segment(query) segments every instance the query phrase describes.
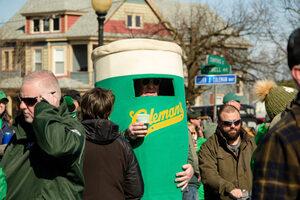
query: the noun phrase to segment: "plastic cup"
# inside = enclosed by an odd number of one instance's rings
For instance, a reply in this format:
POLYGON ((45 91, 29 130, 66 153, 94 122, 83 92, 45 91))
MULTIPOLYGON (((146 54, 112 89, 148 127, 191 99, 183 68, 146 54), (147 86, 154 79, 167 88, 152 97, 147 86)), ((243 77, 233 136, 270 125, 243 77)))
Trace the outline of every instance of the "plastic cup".
POLYGON ((5 134, 4 132, 3 139, 3 144, 8 144, 13 134, 8 132, 6 132, 5 134))
POLYGON ((146 127, 147 125, 147 130, 148 128, 150 116, 149 114, 137 114, 137 121, 139 122, 143 122, 146 127))

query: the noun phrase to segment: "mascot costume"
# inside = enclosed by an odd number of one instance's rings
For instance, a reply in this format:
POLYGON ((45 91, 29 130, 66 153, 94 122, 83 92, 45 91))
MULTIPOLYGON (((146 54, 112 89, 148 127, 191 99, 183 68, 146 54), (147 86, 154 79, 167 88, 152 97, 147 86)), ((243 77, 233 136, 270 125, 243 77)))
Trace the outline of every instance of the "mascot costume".
POLYGON ((101 87, 112 90, 116 97, 114 107, 110 119, 114 122, 119 125, 120 130, 124 130, 128 128, 131 123, 137 122, 137 114, 150 114, 148 131, 141 144, 133 149, 140 165, 145 186, 145 191, 142 200, 167 200, 182 199, 181 189, 176 187, 177 183, 174 182, 176 173, 182 171, 182 165, 186 164, 188 159, 188 133, 185 100, 184 79, 183 75, 182 52, 181 48, 175 43, 161 41, 149 39, 127 39, 113 42, 109 44, 94 49, 92 56, 95 72, 95 87, 101 87), (152 78, 161 80, 159 87, 159 92, 158 96, 147 96, 141 97, 137 95, 138 86, 137 85, 138 80, 152 78))

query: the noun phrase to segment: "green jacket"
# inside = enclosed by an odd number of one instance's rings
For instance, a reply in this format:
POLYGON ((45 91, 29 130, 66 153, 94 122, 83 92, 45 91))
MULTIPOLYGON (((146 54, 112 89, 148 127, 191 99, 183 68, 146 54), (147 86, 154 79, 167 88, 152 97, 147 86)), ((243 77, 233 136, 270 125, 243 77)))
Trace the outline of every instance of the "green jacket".
POLYGON ((0 166, 0 199, 3 200, 4 200, 6 196, 7 188, 6 177, 2 169, 2 166, 0 166))
POLYGON ((84 187, 84 179, 82 171, 83 163, 83 158, 85 139, 85 132, 79 121, 73 119, 68 112, 66 103, 64 100, 58 109, 46 102, 41 102, 37 104, 34 111, 35 117, 32 124, 26 123, 22 114, 16 118, 13 127, 15 133, 7 147, 2 160, 3 170, 6 175, 7 187, 7 199, 30 199, 69 200, 82 199, 84 187))
POLYGON ((216 133, 213 135, 202 145, 198 154, 199 158, 199 164, 201 177, 202 182, 204 186, 205 195, 205 199, 209 200, 210 199, 216 200, 220 199, 225 200, 230 199, 229 194, 234 188, 245 189, 250 192, 251 191, 252 173, 250 167, 250 161, 252 153, 256 147, 255 142, 253 137, 249 135, 241 128, 241 143, 239 149, 239 153, 237 157, 228 149, 226 141, 218 127, 216 133))

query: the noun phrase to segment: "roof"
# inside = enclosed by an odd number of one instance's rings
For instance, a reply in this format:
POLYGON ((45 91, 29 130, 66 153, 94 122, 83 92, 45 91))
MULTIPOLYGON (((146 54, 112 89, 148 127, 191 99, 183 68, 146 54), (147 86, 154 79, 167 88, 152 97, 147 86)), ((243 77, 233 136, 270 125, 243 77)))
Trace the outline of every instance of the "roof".
MULTIPOLYGON (((91 5, 90 0, 28 0, 22 8, 5 24, 0 29, 0 36, 1 40, 26 39, 66 38, 79 37, 98 37, 98 26, 97 17, 91 5), (50 13, 56 11, 83 12, 83 14, 73 26, 65 33, 60 33, 29 35, 24 34, 25 28, 25 18, 23 15, 30 13, 37 13, 46 12, 50 13)), ((178 21, 176 19, 179 15, 173 13, 181 12, 180 16, 189 17, 194 8, 201 8, 212 19, 206 19, 212 23, 216 23, 215 18, 219 26, 226 24, 226 22, 210 9, 206 5, 192 2, 188 2, 171 0, 146 0, 160 18, 165 19, 174 27, 176 28, 178 21)), ((243 37, 239 37, 237 38, 231 38, 227 39, 226 43, 234 45, 240 45, 251 46, 250 41, 243 37)), ((108 19, 125 0, 113 0, 112 6, 108 12, 106 18, 108 19)), ((110 33, 104 32, 104 37, 132 37, 132 34, 110 33)), ((191 19, 186 21, 192 21, 191 19)), ((142 37, 144 36, 138 35, 142 37)))

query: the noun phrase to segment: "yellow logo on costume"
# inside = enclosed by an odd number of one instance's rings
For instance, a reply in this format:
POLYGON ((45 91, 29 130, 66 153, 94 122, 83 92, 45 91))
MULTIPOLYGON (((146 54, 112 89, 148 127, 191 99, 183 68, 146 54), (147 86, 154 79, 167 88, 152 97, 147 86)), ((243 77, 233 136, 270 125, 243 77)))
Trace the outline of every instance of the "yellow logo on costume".
MULTIPOLYGON (((179 104, 169 109, 164 110, 157 113, 154 112, 154 108, 151 109, 150 113, 150 117, 147 135, 155 131, 169 126, 177 123, 183 120, 184 116, 184 111, 182 107, 182 103, 180 101, 179 104)), ((131 124, 137 122, 137 114, 141 114, 142 113, 147 114, 147 110, 143 109, 139 109, 136 113, 134 111, 130 111, 129 115, 132 119, 132 120, 131 124)))

